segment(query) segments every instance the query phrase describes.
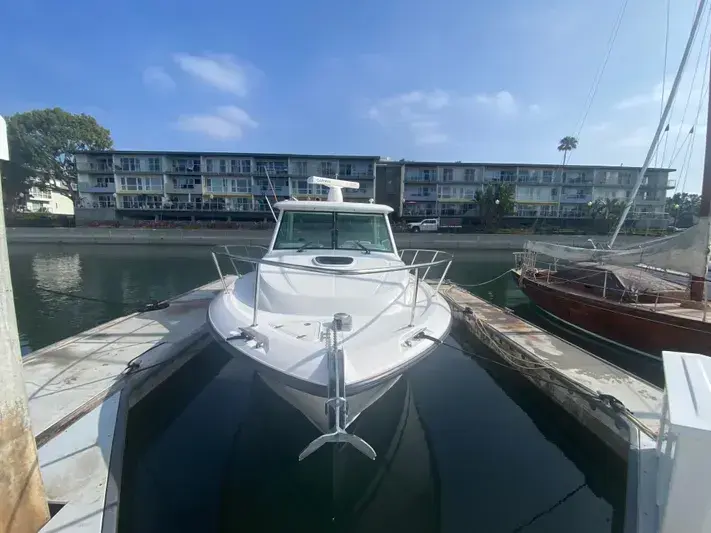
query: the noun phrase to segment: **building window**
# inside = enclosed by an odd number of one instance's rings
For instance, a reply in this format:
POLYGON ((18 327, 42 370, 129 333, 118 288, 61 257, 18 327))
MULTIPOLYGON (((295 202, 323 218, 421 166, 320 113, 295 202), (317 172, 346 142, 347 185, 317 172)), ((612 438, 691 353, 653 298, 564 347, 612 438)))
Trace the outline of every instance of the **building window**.
POLYGON ((227 163, 225 159, 220 159, 219 162, 219 173, 223 173, 223 174, 227 172, 227 163))
POLYGON ((305 161, 296 161, 298 162, 294 162, 294 175, 299 176, 306 176, 307 174, 307 162, 305 161))
POLYGON ((136 158, 130 158, 122 157, 120 160, 120 166, 121 170, 131 172, 140 171, 140 161, 136 158))
POLYGON ((453 180, 453 169, 449 168, 444 168, 443 171, 442 178, 443 176, 443 181, 448 182, 454 181, 453 180))
POLYGON ((159 172, 161 171, 161 167, 160 158, 156 157, 149 157, 148 160, 148 171, 153 172, 159 172))
POLYGON ((207 159, 206 162, 206 172, 211 173, 213 172, 213 160, 209 159, 207 159))
POLYGON ((339 166, 339 175, 344 176, 352 176, 353 174, 353 165, 348 163, 348 164, 341 163, 339 166))
POLYGON ((325 161, 320 163, 321 174, 324 176, 331 176, 334 174, 333 163, 329 161, 325 161))
POLYGON ((500 173, 500 177, 502 182, 512 182, 516 181, 516 172, 514 171, 501 171, 500 173))
POLYGON ((467 182, 474 182, 476 178, 475 177, 475 169, 470 168, 466 168, 464 174, 464 180, 467 182))

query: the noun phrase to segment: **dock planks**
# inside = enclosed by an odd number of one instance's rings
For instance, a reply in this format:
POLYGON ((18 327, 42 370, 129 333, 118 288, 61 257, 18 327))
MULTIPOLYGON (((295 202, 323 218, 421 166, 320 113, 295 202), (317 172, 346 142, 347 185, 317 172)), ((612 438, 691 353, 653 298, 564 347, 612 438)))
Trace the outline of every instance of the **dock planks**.
MULTIPOLYGON (((585 393, 610 395, 622 402, 649 434, 656 436, 659 430, 663 391, 628 372, 494 305, 455 285, 442 285, 440 290, 451 306, 456 317, 466 323, 469 330, 483 342, 501 353, 501 348, 507 355, 508 362, 515 367, 517 363, 524 363, 523 368, 533 368, 545 370, 551 376, 560 379, 562 385, 578 388, 585 393)), ((619 438, 626 439, 618 429, 610 426, 610 420, 605 420, 601 409, 587 409, 584 402, 577 402, 577 406, 565 405, 566 388, 553 386, 547 387, 555 400, 600 436, 621 455, 626 455, 629 446, 619 438), (618 436, 603 435, 607 430, 593 423, 597 427, 590 427, 590 417, 595 418, 618 436), (584 409, 588 412, 583 416, 579 409, 584 409)), ((521 372, 536 383, 526 371, 521 372)), ((572 396, 569 390, 566 396, 572 396)))
MULTIPOLYGON (((164 309, 121 317, 32 353, 23 360, 23 368, 33 432, 37 442, 40 466, 48 500, 67 503, 41 531, 45 532, 82 530, 99 532, 107 510, 115 507, 116 501, 108 502, 109 466, 116 428, 118 407, 124 388, 131 385, 129 405, 133 404, 184 364, 211 340, 206 327, 207 308, 210 302, 224 286, 217 280, 170 300, 170 305, 164 309), (146 371, 127 373, 128 363, 136 363, 146 371)), ((225 281, 232 284, 234 276, 225 281)))

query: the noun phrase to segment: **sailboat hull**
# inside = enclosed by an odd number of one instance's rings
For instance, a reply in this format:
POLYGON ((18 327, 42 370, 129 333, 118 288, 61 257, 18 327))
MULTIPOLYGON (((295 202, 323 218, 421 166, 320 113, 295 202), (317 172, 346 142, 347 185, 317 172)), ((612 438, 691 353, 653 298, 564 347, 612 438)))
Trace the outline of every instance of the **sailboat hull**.
POLYGON ((660 359, 663 350, 669 350, 698 353, 711 356, 711 323, 665 314, 623 303, 613 302, 594 295, 588 295, 561 289, 543 282, 525 277, 521 280, 519 271, 512 269, 512 274, 516 282, 527 297, 541 309, 567 324, 608 341, 660 359))

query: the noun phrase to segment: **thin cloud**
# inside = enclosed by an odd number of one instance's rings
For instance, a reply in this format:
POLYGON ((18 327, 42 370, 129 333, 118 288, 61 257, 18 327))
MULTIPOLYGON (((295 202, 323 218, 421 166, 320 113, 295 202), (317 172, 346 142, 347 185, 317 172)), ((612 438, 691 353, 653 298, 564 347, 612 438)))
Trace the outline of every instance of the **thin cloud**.
POLYGON ((504 115, 515 115, 518 111, 518 105, 512 94, 509 91, 503 90, 493 94, 479 94, 474 97, 476 103, 492 108, 504 115))
POLYGON ((206 55, 174 54, 174 60, 183 71, 200 81, 220 91, 230 93, 243 98, 248 94, 254 76, 258 71, 246 64, 238 62, 233 56, 224 54, 218 55, 206 55))
POLYGON ((176 123, 177 129, 189 132, 199 133, 218 140, 237 139, 243 138, 246 130, 257 128, 258 124, 246 111, 236 106, 223 106, 216 109, 214 113, 208 114, 180 115, 176 123))
POLYGON ((176 84, 172 77, 167 73, 163 67, 155 66, 151 66, 144 69, 142 76, 143 82, 146 86, 164 90, 171 90, 175 88, 176 84))
POLYGON ((382 99, 369 106, 366 115, 369 119, 377 122, 385 128, 395 124, 405 126, 416 145, 440 144, 448 141, 448 136, 444 133, 439 116, 442 111, 452 105, 453 96, 446 91, 439 89, 431 91, 414 90, 382 99))

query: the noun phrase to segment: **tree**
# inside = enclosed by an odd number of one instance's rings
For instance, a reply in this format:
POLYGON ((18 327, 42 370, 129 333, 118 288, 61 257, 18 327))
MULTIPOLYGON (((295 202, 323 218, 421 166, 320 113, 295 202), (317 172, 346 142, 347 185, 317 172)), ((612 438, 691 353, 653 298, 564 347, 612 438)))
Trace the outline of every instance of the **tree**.
POLYGON ((691 226, 694 222, 694 217, 698 217, 700 212, 701 200, 700 195, 687 193, 675 193, 672 197, 666 198, 666 212, 674 218, 673 226, 691 226))
POLYGON ((607 198, 605 199, 598 199, 589 206, 590 213, 593 220, 598 219, 602 219, 606 221, 607 229, 608 232, 617 222, 623 213, 625 206, 625 202, 621 200, 607 198))
POLYGON ((573 136, 564 136, 559 142, 557 150, 563 152, 563 166, 565 166, 569 152, 578 148, 578 139, 573 136))
POLYGON ((514 207, 514 187, 511 183, 493 184, 489 183, 483 190, 476 191, 474 198, 479 210, 479 213, 483 220, 486 227, 499 224, 502 217, 513 213, 514 207))
POLYGON ((109 130, 100 126, 92 116, 84 114, 73 114, 58 108, 35 110, 11 115, 7 121, 11 164, 6 166, 8 191, 17 196, 35 186, 42 190, 54 191, 76 201, 78 195, 77 186, 77 174, 74 153, 83 150, 108 150, 114 146, 109 130))

